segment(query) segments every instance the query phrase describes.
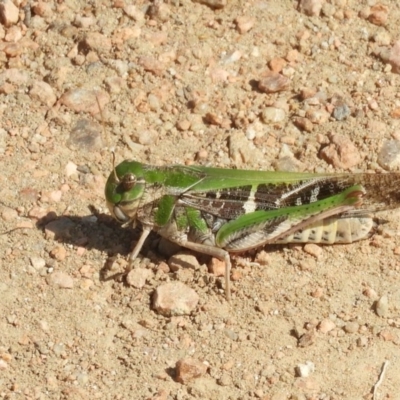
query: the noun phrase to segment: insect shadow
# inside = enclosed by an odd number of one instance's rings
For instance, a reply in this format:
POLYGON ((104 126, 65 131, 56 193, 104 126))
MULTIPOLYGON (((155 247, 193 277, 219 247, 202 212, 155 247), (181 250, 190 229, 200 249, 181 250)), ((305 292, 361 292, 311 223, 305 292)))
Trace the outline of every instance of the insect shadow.
POLYGON ((100 272, 100 281, 112 280, 114 276, 107 276, 113 262, 118 254, 126 258, 132 249, 132 243, 140 236, 140 231, 129 227, 123 227, 109 215, 96 212, 91 209, 92 213, 84 216, 63 215, 59 216, 52 212, 47 214, 36 223, 37 228, 42 230, 46 238, 59 242, 79 247, 83 247, 89 251, 94 249, 107 254, 107 258, 100 272))
MULTIPOLYGON (((88 207, 92 213, 84 216, 63 215, 58 216, 53 212, 49 213, 36 222, 36 227, 44 232, 45 237, 50 240, 71 245, 78 247, 82 247, 89 251, 94 249, 107 254, 107 258, 103 266, 100 271, 100 281, 121 280, 122 275, 120 271, 112 273, 113 265, 118 256, 126 260, 134 245, 139 238, 141 233, 141 228, 124 227, 109 215, 97 212, 93 207, 88 207)), ((164 246, 160 246, 160 237, 156 234, 152 232, 147 239, 141 253, 148 255, 151 254, 160 254, 160 257, 167 257, 179 251, 180 247, 169 242, 167 251, 164 246)))

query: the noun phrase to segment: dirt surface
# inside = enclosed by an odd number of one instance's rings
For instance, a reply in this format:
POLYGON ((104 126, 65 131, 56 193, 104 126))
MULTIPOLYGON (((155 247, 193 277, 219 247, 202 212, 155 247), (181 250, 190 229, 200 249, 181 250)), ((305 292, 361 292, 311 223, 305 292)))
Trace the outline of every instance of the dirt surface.
POLYGON ((154 247, 158 237, 151 238, 139 258, 138 268, 149 270, 139 288, 104 277, 123 270, 135 236, 130 228, 122 228, 108 216, 103 187, 112 168, 112 149, 118 162, 128 158, 155 165, 196 164, 234 168, 322 172, 395 170, 400 132, 399 70, 395 54, 400 16, 398 1, 383 2, 343 0, 319 1, 207 1, 203 4, 187 0, 165 2, 83 1, 71 0, 22 4, 3 2, 0 51, 0 157, 1 231, 10 231, 0 236, 0 399, 299 399, 371 399, 386 359, 389 363, 375 392, 375 399, 400 399, 400 263, 399 212, 395 210, 378 215, 387 221, 372 238, 349 245, 326 246, 272 246, 244 257, 233 257, 233 296, 230 304, 224 299, 223 279, 207 271, 207 257, 196 267, 171 271, 167 258, 154 247), (183 282, 199 295, 199 302, 189 315, 166 317, 152 309, 152 293, 165 282, 183 282), (178 383, 176 362, 191 358, 201 376, 178 383))

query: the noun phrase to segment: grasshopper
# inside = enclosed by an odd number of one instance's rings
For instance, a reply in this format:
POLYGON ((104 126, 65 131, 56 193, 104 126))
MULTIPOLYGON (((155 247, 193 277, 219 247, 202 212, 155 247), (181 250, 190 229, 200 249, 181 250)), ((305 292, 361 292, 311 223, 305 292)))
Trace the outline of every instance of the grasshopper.
POLYGON ((106 183, 105 192, 108 207, 113 217, 122 223, 135 225, 138 221, 142 227, 142 234, 130 255, 127 273, 131 268, 147 237, 152 230, 183 247, 215 257, 225 262, 225 288, 227 300, 231 298, 230 279, 231 262, 229 253, 243 252, 269 244, 282 243, 319 243, 323 244, 350 243, 367 238, 374 232, 375 223, 371 213, 378 211, 400 207, 400 173, 347 173, 325 174, 254 171, 178 165, 161 167, 143 164, 132 160, 126 160, 114 167, 106 183))

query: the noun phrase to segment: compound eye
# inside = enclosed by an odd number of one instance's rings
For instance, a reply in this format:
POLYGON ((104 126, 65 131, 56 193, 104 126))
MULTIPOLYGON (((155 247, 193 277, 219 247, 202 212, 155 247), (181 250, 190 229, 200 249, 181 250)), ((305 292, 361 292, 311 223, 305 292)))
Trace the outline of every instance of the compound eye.
POLYGON ((122 178, 121 184, 124 190, 127 191, 128 191, 133 188, 137 180, 135 175, 131 173, 126 173, 122 178))

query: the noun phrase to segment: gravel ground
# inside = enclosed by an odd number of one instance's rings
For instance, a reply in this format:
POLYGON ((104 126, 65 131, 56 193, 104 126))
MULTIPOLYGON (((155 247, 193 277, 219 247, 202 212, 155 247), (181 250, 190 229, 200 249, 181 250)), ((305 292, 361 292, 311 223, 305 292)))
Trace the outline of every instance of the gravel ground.
POLYGON ((4 0, 0 5, 0 156, 3 170, 0 179, 0 268, 0 399, 259 399, 267 400, 400 399, 400 265, 399 210, 379 214, 386 222, 371 239, 343 246, 273 246, 251 254, 233 257, 233 296, 230 304, 224 299, 223 278, 207 269, 208 258, 186 255, 171 260, 163 253, 172 249, 155 236, 148 241, 127 284, 111 278, 123 269, 137 232, 120 226, 109 217, 104 198, 104 184, 112 168, 112 150, 118 162, 128 158, 155 165, 196 164, 235 168, 321 172, 394 171, 400 166, 400 36, 400 7, 397 1, 313 0, 289 1, 179 0, 130 3, 126 0, 34 2, 4 0), (172 309, 154 309, 152 294, 164 287, 182 292, 185 300, 194 299, 186 314, 179 315, 172 309))

